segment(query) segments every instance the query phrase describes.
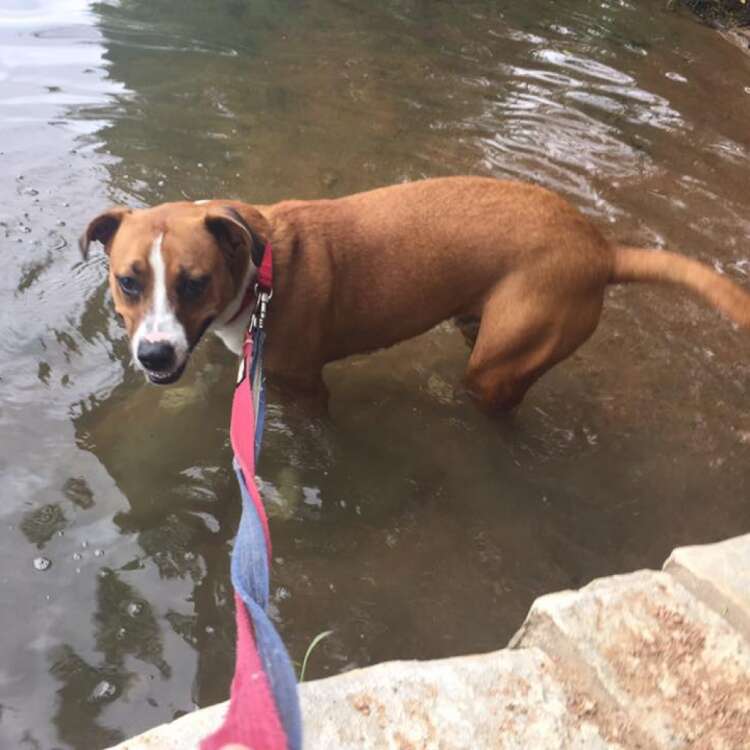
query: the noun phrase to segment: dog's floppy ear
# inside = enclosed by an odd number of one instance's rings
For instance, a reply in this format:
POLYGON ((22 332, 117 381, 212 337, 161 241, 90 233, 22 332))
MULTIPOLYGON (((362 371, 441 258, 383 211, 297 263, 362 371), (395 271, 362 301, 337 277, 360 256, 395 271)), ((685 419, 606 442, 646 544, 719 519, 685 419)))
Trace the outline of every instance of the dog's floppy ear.
MULTIPOLYGON (((249 256, 256 267, 260 267, 262 262, 265 248, 265 239, 255 230, 251 226, 238 210, 232 207, 217 207, 208 210, 204 220, 207 229, 214 236, 221 247, 228 255, 229 260, 235 262, 242 258, 249 256)), ((265 223, 260 213, 253 209, 249 210, 265 223)))
POLYGON ((88 258, 89 247, 91 242, 98 241, 109 251, 109 244, 117 231, 123 219, 130 211, 130 209, 119 207, 115 207, 100 214, 91 221, 82 235, 79 240, 79 247, 84 260, 88 258))

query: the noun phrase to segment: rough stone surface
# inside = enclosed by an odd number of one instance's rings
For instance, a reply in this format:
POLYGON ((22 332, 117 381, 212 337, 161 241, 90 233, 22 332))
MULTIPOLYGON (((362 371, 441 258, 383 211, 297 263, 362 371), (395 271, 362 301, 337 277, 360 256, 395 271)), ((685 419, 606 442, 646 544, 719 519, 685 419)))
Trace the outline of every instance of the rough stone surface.
POLYGON ((664 565, 664 570, 674 577, 684 586, 728 621, 750 641, 750 534, 709 545, 693 546, 675 549, 664 565))
POLYGON ((227 703, 221 703, 188 714, 170 723, 161 725, 131 739, 119 744, 109 750, 196 750, 201 739, 215 731, 220 725, 228 705, 227 703))
MULTIPOLYGON (((565 684, 552 661, 540 651, 533 649, 425 662, 392 662, 299 686, 305 727, 305 750, 467 750, 527 750, 531 748, 584 748, 594 750, 631 747, 618 741, 628 733, 610 723, 592 698, 565 684)), ((226 704, 194 713, 117 746, 116 750, 183 750, 196 747, 197 740, 209 733, 220 723, 226 704)))
MULTIPOLYGON (((430 662, 394 662, 332 678, 308 686, 308 696, 314 695, 317 712, 306 711, 306 747, 310 750, 376 748, 380 750, 512 750, 527 750, 531 748, 621 748, 617 728, 608 726, 596 710, 596 703, 565 683, 551 660, 539 650, 532 649, 515 652, 501 651, 481 656, 462 657, 430 662)), ((305 709, 314 708, 305 701, 305 709)))
MULTIPOLYGON (((305 750, 523 750, 575 748, 582 750, 738 750, 750 747, 750 539, 749 535, 713 545, 676 549, 665 564, 665 572, 644 571, 597 580, 579 591, 560 592, 539 598, 508 649, 489 654, 425 662, 391 662, 299 686, 305 729, 305 750)), ((112 750, 187 750, 220 725, 226 703, 191 714, 119 745, 112 750)))
POLYGON ((521 647, 537 646, 559 658, 571 670, 610 695, 659 749, 734 750, 747 746, 750 735, 750 644, 724 620, 666 573, 641 572, 598 580, 577 592, 562 592, 537 599, 513 644, 521 647))

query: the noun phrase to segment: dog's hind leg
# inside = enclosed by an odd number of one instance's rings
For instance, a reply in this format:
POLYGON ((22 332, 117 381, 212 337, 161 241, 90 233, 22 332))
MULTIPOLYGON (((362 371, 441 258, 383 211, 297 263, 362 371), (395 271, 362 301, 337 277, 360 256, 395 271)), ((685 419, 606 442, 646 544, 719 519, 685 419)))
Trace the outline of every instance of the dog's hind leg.
POLYGON ((595 331, 601 312, 603 289, 598 292, 556 289, 553 294, 547 289, 540 289, 522 278, 504 280, 488 297, 483 308, 478 334, 464 377, 464 383, 469 394, 483 410, 489 413, 507 412, 520 404, 531 385, 546 371, 577 349, 595 331))

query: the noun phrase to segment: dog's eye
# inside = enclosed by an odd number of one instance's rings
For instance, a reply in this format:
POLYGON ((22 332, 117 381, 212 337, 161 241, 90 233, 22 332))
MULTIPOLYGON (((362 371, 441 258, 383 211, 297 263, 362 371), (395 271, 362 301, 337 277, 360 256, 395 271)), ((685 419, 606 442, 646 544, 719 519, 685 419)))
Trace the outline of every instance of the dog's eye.
POLYGON ((206 275, 199 277, 193 277, 185 276, 181 278, 178 287, 178 293, 180 297, 187 301, 195 301, 201 296, 206 289, 210 280, 210 275, 206 275))
POLYGON ((129 276, 117 276, 117 281, 121 289, 126 296, 134 298, 140 295, 141 291, 141 286, 139 281, 135 277, 129 276))

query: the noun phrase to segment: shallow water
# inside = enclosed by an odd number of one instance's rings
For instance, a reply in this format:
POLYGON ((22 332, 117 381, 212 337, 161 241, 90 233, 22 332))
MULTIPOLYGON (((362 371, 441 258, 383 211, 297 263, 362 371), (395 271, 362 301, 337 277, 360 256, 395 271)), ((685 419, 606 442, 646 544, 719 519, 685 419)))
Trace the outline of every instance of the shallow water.
MULTIPOLYGON (((569 196, 612 236, 634 244, 669 244, 750 285, 748 174, 750 170, 750 58, 686 16, 663 12, 664 2, 527 1, 508 3, 356 0, 86 3, 82 0, 4 1, 0 18, 0 225, 4 267, 0 277, 0 529, 0 747, 97 748, 227 695, 234 641, 228 559, 239 506, 228 446, 227 415, 235 362, 215 339, 203 342, 182 382, 166 390, 150 387, 128 366, 128 348, 107 300, 104 257, 79 260, 75 239, 92 214, 113 202, 137 206, 183 197, 227 196, 266 203, 284 197, 331 196, 421 176, 467 173, 534 179, 569 196)), ((310 660, 310 678, 390 659, 439 657, 503 647, 535 596, 615 572, 658 565, 675 545, 707 542, 750 530, 748 502, 750 341, 714 313, 677 292, 636 287, 611 289, 601 328, 579 353, 545 377, 510 421, 488 421, 453 390, 468 356, 462 338, 449 324, 389 351, 336 364, 326 374, 333 395, 329 418, 313 420, 273 393, 260 472, 274 537, 273 616, 297 662, 317 632, 334 630, 310 660)))

